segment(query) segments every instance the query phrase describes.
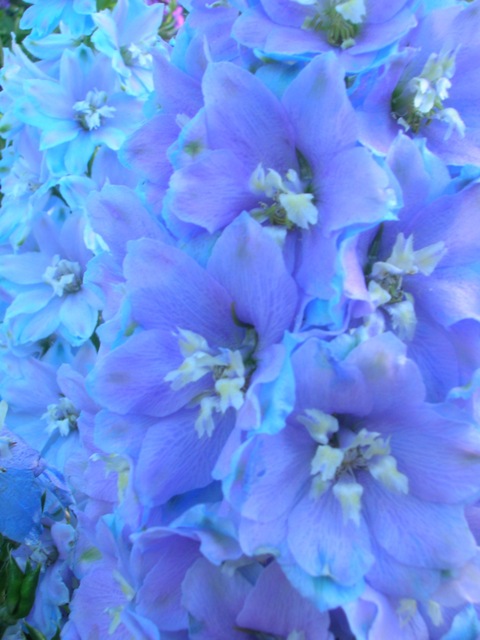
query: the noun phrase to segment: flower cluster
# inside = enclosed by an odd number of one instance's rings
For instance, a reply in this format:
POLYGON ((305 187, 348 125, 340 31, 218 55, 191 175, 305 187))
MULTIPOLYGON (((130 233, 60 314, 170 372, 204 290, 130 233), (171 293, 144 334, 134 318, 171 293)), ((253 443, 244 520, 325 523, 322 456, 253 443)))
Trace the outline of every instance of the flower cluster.
POLYGON ((29 35, 5 50, 0 79, 1 188, 0 227, 0 408, 6 425, 0 432, 0 637, 11 640, 243 640, 477 640, 480 632, 480 230, 476 223, 480 200, 480 0, 284 0, 157 2, 142 0, 30 0, 19 25, 29 35))

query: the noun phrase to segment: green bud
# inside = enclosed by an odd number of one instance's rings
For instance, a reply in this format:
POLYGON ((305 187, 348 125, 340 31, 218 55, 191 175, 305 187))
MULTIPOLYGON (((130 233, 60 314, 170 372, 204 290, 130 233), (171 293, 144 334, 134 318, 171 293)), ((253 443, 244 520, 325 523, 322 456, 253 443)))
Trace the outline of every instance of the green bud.
POLYGON ((24 575, 14 558, 10 556, 8 565, 6 598, 5 602, 7 610, 12 616, 18 617, 15 613, 20 601, 21 587, 23 581, 24 575))
POLYGON ((25 622, 23 625, 23 631, 25 638, 25 640, 46 640, 46 638, 41 632, 37 630, 27 623, 25 622))
POLYGON ((31 567, 28 560, 24 576, 20 590, 20 601, 15 614, 20 619, 28 615, 33 605, 35 598, 35 594, 39 578, 41 567, 40 563, 33 571, 31 567))

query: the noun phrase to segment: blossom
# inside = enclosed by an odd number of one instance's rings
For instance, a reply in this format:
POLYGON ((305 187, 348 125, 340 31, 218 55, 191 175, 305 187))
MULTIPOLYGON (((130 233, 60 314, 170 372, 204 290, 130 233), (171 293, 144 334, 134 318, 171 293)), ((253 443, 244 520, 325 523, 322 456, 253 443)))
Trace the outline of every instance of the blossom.
POLYGON ((97 145, 103 145, 116 150, 120 147, 132 125, 132 117, 139 112, 141 105, 136 99, 121 92, 116 85, 116 78, 103 56, 82 45, 73 51, 67 50, 62 55, 58 82, 54 79, 29 80, 25 84, 25 97, 16 103, 15 112, 19 119, 41 130, 40 149, 46 151, 47 164, 54 174, 66 172, 81 174, 85 172, 97 145))
POLYGON ((478 118, 475 106, 476 102, 477 68, 473 63, 478 45, 476 26, 478 19, 475 5, 457 5, 428 13, 405 41, 403 50, 387 62, 382 74, 376 79, 359 108, 359 112, 363 141, 382 152, 386 152, 398 131, 403 130, 412 136, 426 137, 429 149, 449 164, 478 163, 478 118))
POLYGON ((130 93, 138 95, 152 90, 151 74, 152 58, 151 49, 157 44, 158 38, 157 33, 163 18, 164 7, 161 3, 151 8, 141 0, 119 0, 112 11, 106 10, 93 15, 93 19, 97 28, 92 36, 92 41, 95 45, 96 49, 111 58, 113 67, 130 93))
MULTIPOLYGON (((388 158, 389 165, 399 178, 405 205, 398 213, 399 220, 385 223, 375 234, 369 234, 369 247, 360 245, 356 248, 364 255, 366 276, 350 282, 352 294, 356 288, 355 297, 371 300, 377 316, 381 313, 386 326, 391 328, 408 344, 409 354, 420 366, 432 399, 441 399, 451 387, 467 383, 477 366, 473 363, 478 325, 475 282, 478 267, 478 239, 470 227, 472 205, 478 198, 477 185, 471 185, 454 193, 441 194, 447 184, 446 168, 402 134, 391 147, 388 158), (472 360, 467 357, 464 347, 467 340, 472 351, 472 360), (433 162, 431 172, 428 168, 431 158, 433 162)), ((367 315, 367 323, 372 319, 367 315)))
POLYGON ((387 11, 380 3, 364 0, 292 0, 283 4, 276 2, 260 2, 243 11, 234 26, 233 34, 241 44, 258 49, 268 55, 276 54, 288 59, 292 59, 324 53, 333 50, 340 58, 347 71, 356 72, 377 64, 388 49, 416 24, 412 3, 401 0, 389 4, 387 11))
POLYGON ((233 456, 232 472, 224 483, 227 498, 245 519, 241 543, 256 554, 271 547, 283 562, 292 560, 308 575, 329 580, 346 589, 365 581, 384 592, 393 589, 402 597, 426 596, 436 589, 442 570, 459 568, 475 555, 475 545, 463 514, 463 504, 476 498, 475 470, 478 464, 478 434, 474 426, 463 422, 462 414, 455 416, 426 404, 420 375, 413 362, 405 359, 405 347, 391 335, 385 334, 355 347, 341 363, 332 359, 328 346, 306 342, 293 355, 298 402, 284 429, 274 435, 256 435, 243 444, 233 456), (404 539, 404 530, 411 531, 411 538, 404 539), (433 517, 436 523, 435 529, 428 525, 433 517), (438 460, 442 460, 442 471, 438 470, 438 460))
POLYGON ((75 346, 81 344, 90 338, 96 326, 101 302, 84 281, 85 268, 91 254, 85 246, 82 238, 83 220, 73 214, 65 223, 60 232, 55 229, 55 224, 51 219, 43 218, 36 227, 40 246, 38 251, 28 251, 14 255, 5 255, 1 257, 0 275, 9 282, 8 287, 14 296, 5 316, 5 321, 16 342, 21 344, 37 341, 48 337, 56 331, 75 346))

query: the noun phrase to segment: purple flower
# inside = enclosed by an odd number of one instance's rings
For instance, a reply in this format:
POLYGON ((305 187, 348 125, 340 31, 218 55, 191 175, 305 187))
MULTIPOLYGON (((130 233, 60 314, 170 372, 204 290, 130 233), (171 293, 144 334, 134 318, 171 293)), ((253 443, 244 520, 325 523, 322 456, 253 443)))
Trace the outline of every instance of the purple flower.
POLYGON ((478 197, 478 185, 473 184, 455 193, 443 194, 450 182, 446 167, 434 156, 404 135, 400 135, 391 147, 387 159, 402 188, 404 206, 399 212, 399 220, 386 222, 382 227, 361 237, 357 249, 365 265, 366 279, 361 273, 357 279, 351 276, 349 286, 352 297, 366 301, 373 305, 367 312, 360 305, 355 308, 354 315, 365 314, 366 323, 391 328, 408 344, 408 353, 419 365, 427 385, 430 399, 442 399, 451 388, 468 382, 478 365, 479 324, 477 280, 480 239, 471 226, 471 215, 478 197))
MULTIPOLYGON (((255 435, 242 445, 233 457, 233 471, 224 484, 227 498, 241 514, 241 544, 251 553, 271 548, 283 563, 292 561, 309 576, 330 581, 347 590, 366 581, 381 592, 408 598, 426 597, 437 588, 443 571, 458 569, 475 557, 476 547, 464 516, 464 504, 478 495, 476 476, 480 459, 480 439, 476 428, 446 408, 426 404, 420 375, 413 362, 406 359, 404 346, 389 333, 360 344, 341 362, 337 361, 327 344, 307 340, 293 355, 298 402, 284 429, 275 435, 255 435)), ((319 598, 319 606, 336 606, 332 601, 322 602, 319 598)), ((339 591, 337 605, 345 597, 339 591)))
POLYGON ((363 142, 385 154, 400 129, 415 137, 426 137, 428 148, 450 165, 479 164, 478 144, 480 124, 477 107, 478 99, 478 67, 475 63, 480 44, 478 37, 478 12, 475 4, 454 6, 430 12, 404 42, 406 46, 399 54, 387 61, 384 71, 372 84, 372 88, 359 107, 359 113, 363 142))
POLYGON ((133 129, 141 110, 141 103, 122 92, 116 84, 116 77, 106 57, 100 54, 94 55, 92 50, 82 45, 73 51, 67 50, 63 53, 60 63, 59 80, 30 80, 25 83, 25 96, 15 105, 15 113, 20 120, 41 130, 40 150, 46 151, 47 164, 54 174, 64 173, 83 174, 97 145, 104 145, 111 149, 118 150, 129 132, 133 129))
POLYGON ((84 220, 72 214, 59 232, 51 218, 45 216, 35 227, 40 251, 28 251, 14 255, 3 255, 0 259, 0 272, 13 299, 5 313, 5 322, 13 336, 14 342, 21 344, 37 341, 47 337, 56 332, 73 345, 78 346, 90 338, 93 333, 98 320, 98 313, 102 302, 83 280, 87 263, 91 256, 83 241, 84 220))
POLYGON ((184 253, 170 246, 151 240, 132 241, 124 264, 129 308, 128 333, 138 326, 134 333, 102 358, 89 378, 89 389, 100 405, 118 414, 135 414, 157 418, 150 427, 140 452, 137 480, 146 501, 162 502, 176 493, 208 484, 215 463, 235 422, 235 415, 250 428, 259 423, 262 417, 262 409, 257 393, 256 380, 269 381, 279 374, 285 352, 280 344, 285 330, 291 326, 296 308, 296 287, 287 272, 278 246, 250 216, 242 216, 222 233, 204 270, 184 253), (158 475, 159 482, 151 484, 151 473, 158 475), (165 465, 158 466, 158 459, 165 460, 165 465))
POLYGON ((396 42, 416 24, 412 2, 401 0, 390 2, 387 9, 384 3, 374 0, 350 0, 346 1, 330 0, 288 0, 284 2, 277 0, 262 0, 243 11, 234 26, 233 34, 241 44, 257 49, 268 55, 276 55, 290 60, 327 52, 333 49, 347 71, 356 72, 378 64, 396 42))

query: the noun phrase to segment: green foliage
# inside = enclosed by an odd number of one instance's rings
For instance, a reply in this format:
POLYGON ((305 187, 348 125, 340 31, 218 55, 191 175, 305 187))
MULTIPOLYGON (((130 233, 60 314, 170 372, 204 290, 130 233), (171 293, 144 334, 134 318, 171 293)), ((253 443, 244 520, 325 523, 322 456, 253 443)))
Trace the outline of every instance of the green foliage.
POLYGON ((100 11, 106 9, 112 9, 114 8, 116 4, 116 0, 97 0, 97 10, 100 11))
MULTIPOLYGON (((11 553, 20 545, 0 535, 0 639, 10 626, 14 625, 28 615, 33 605, 41 568, 40 563, 34 568, 28 559, 23 572, 11 553)), ((35 630, 30 628, 26 625, 25 630, 30 635, 25 635, 26 639, 37 640, 42 640, 43 636, 39 635, 35 630)))

